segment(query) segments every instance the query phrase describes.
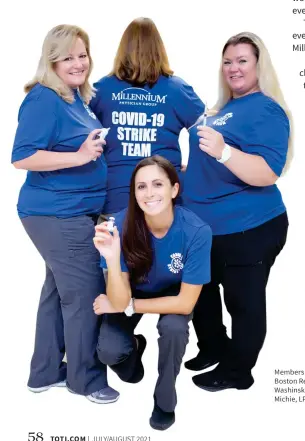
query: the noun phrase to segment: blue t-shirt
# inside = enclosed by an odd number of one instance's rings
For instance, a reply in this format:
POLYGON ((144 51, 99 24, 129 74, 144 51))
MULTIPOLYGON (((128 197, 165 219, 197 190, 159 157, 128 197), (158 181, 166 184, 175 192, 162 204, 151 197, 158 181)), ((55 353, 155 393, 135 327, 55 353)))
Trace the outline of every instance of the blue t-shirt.
MULTIPOLYGON (((200 150, 197 123, 190 131, 190 155, 185 177, 183 199, 184 206, 195 212, 202 219, 211 226, 213 235, 231 234, 253 228, 262 224, 283 213, 285 209, 280 192, 276 185, 261 187, 248 185, 231 172, 225 165, 218 162, 212 157, 200 150)), ((207 125, 218 131, 223 135, 225 143, 246 153, 263 157, 275 174, 279 177, 285 164, 288 146, 289 130, 289 121, 283 109, 275 102, 260 91, 240 98, 230 100, 215 116, 207 118, 207 125)))
MULTIPOLYGON (((12 155, 12 162, 18 161, 31 156, 39 150, 44 150, 52 152, 76 152, 92 130, 102 127, 100 122, 82 100, 75 90, 75 102, 69 104, 60 97, 52 90, 38 83, 26 96, 19 110, 18 125, 12 155)), ((107 166, 102 154, 100 158, 85 165, 53 171, 28 171, 26 180, 21 189, 17 207, 20 218, 31 215, 50 215, 63 218, 92 213, 100 213, 103 208, 106 192, 107 166)))
POLYGON ((91 100, 90 106, 101 122, 104 127, 111 127, 106 140, 105 156, 108 167, 108 174, 107 195, 104 213, 114 213, 126 208, 128 204, 130 180, 133 171, 136 165, 141 159, 154 155, 161 155, 170 161, 180 173, 181 165, 181 153, 178 140, 180 132, 183 128, 189 128, 204 111, 204 105, 192 88, 181 79, 175 76, 170 77, 160 76, 155 85, 151 88, 147 85, 140 87, 133 87, 130 83, 120 80, 115 76, 106 76, 93 85, 97 90, 96 97, 91 100))
MULTIPOLYGON (((212 235, 210 227, 191 211, 180 206, 174 207, 174 220, 166 235, 162 238, 157 238, 151 234, 152 245, 154 256, 152 266, 145 283, 137 284, 134 289, 148 293, 155 293, 182 282, 196 285, 207 284, 210 280, 210 252, 212 239, 212 235)), ((116 216, 115 222, 122 241, 122 229, 127 209, 116 216)), ((121 253, 121 266, 122 272, 128 272, 122 251, 121 253)), ((105 259, 101 256, 101 268, 107 267, 105 259)))

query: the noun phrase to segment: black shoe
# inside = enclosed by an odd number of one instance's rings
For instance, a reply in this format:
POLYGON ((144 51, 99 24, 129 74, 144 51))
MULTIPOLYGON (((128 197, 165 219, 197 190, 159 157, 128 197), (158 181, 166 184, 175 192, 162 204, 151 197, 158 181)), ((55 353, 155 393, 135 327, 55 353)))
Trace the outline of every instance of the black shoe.
POLYGON ((185 368, 194 371, 198 371, 203 370, 215 365, 215 364, 219 363, 219 357, 208 355, 208 354, 201 351, 200 350, 196 357, 185 362, 185 365, 184 363, 185 368))
POLYGON ((147 344, 145 337, 143 335, 139 334, 140 335, 135 335, 135 337, 137 341, 137 366, 136 370, 132 376, 128 381, 130 383, 137 383, 141 381, 143 379, 144 375, 144 368, 141 359, 142 357, 147 344))
POLYGON ((152 414, 152 415, 149 421, 150 425, 153 429, 160 430, 165 430, 169 428, 175 421, 175 412, 166 412, 161 409, 155 402, 154 407, 152 414))
POLYGON ((217 369, 217 368, 211 371, 194 376, 192 379, 195 385, 202 389, 212 392, 220 391, 225 389, 234 388, 239 390, 246 389, 250 388, 253 384, 254 380, 251 374, 241 377, 237 378, 233 378, 229 375, 223 371, 217 369))

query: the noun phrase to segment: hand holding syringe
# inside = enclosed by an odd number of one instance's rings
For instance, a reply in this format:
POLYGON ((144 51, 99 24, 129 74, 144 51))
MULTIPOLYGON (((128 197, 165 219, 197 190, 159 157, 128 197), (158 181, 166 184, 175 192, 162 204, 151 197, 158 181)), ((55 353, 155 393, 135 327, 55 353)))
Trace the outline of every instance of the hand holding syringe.
POLYGON ((95 246, 98 250, 100 254, 105 260, 101 259, 101 263, 103 268, 107 268, 109 262, 118 261, 119 257, 120 257, 121 249, 119 233, 116 226, 114 225, 115 221, 115 217, 109 217, 107 221, 95 226, 95 235, 93 239, 95 246))
MULTIPOLYGON (((110 129, 111 128, 102 128, 100 132, 96 135, 94 139, 99 140, 97 139, 101 140, 104 140, 106 137, 110 129)), ((96 158, 94 159, 92 160, 95 161, 96 161, 97 158, 96 158)))

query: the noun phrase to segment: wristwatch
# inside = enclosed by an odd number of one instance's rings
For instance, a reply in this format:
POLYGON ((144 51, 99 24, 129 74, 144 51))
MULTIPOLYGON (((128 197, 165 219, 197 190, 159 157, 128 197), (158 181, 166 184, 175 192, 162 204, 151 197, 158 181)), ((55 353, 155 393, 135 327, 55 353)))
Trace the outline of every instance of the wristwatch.
POLYGON ((229 158, 230 160, 231 154, 231 147, 227 144, 225 144, 225 146, 222 152, 222 155, 220 159, 215 159, 220 163, 225 163, 229 158))
POLYGON ((124 313, 125 311, 126 316, 131 316, 135 313, 134 302, 134 298, 131 298, 128 305, 125 310, 124 313))

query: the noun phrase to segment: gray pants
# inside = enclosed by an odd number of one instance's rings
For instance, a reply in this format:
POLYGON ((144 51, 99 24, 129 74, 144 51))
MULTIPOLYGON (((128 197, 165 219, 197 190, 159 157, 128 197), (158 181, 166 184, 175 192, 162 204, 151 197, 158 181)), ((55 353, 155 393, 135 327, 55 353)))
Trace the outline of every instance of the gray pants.
POLYGON ((22 219, 23 226, 37 249, 45 261, 46 267, 46 277, 41 294, 37 317, 35 345, 28 385, 33 388, 52 384, 67 379, 67 385, 75 392, 84 395, 88 395, 107 386, 106 368, 97 358, 96 347, 101 319, 93 313, 93 301, 100 293, 105 292, 105 288, 102 270, 99 266, 100 259, 92 241, 94 234, 94 222, 89 216, 82 216, 64 219, 48 216, 30 216, 22 219), (62 362, 66 351, 67 357, 67 364, 62 362))
MULTIPOLYGON (((189 332, 188 323, 192 316, 169 314, 160 316, 157 327, 160 336, 158 340, 159 348, 159 352, 158 369, 159 375, 155 389, 154 394, 157 403, 160 408, 166 412, 170 412, 174 410, 177 403, 177 397, 175 387, 176 378, 179 373, 182 360, 188 342, 189 332)), ((99 358, 101 362, 110 366, 118 375, 122 380, 127 382, 132 378, 138 364, 136 342, 134 336, 134 330, 141 318, 143 314, 135 314, 129 318, 123 313, 118 313, 116 314, 105 314, 103 322, 100 331, 97 350, 99 358)))

